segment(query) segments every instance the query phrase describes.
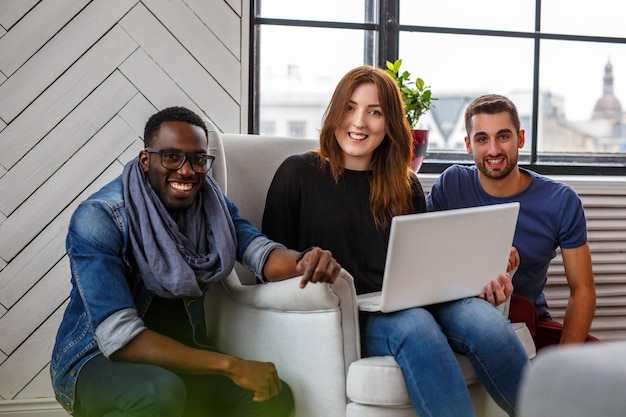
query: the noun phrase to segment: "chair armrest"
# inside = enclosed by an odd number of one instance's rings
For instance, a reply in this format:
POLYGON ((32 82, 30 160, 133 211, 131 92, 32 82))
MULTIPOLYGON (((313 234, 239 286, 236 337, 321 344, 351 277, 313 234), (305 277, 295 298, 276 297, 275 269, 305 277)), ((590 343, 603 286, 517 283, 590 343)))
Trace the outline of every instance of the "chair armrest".
POLYGON ((280 281, 251 285, 242 285, 237 275, 233 273, 222 282, 224 291, 237 302, 253 308, 289 311, 329 310, 339 308, 342 295, 350 301, 354 286, 352 277, 346 272, 342 271, 335 284, 308 284, 303 290, 299 286, 301 276, 280 281))
POLYGON ((213 284, 205 300, 205 312, 207 319, 207 334, 211 343, 223 352, 247 359, 273 362, 276 366, 280 377, 288 383, 294 393, 296 404, 296 416, 301 417, 325 415, 337 416, 344 415, 347 403, 346 394, 346 377, 349 364, 358 359, 360 352, 358 313, 353 278, 343 270, 334 284, 310 284, 304 289, 299 288, 299 278, 256 285, 242 285, 235 272, 220 283, 213 284))

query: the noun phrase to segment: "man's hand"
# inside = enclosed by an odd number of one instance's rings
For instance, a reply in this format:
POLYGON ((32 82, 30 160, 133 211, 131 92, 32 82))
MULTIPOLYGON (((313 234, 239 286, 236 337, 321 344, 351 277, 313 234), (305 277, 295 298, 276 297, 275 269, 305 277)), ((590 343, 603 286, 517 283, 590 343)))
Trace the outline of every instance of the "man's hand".
POLYGON ((506 274, 501 274, 498 279, 493 280, 485 286, 484 293, 480 294, 479 297, 496 306, 497 306, 505 302, 512 294, 514 288, 508 273, 506 274))
POLYGON ((259 402, 268 400, 277 395, 282 387, 275 365, 270 362, 260 362, 240 359, 238 357, 234 364, 231 376, 232 381, 237 385, 254 393, 253 400, 259 402))
POLYGON ((330 283, 334 283, 341 269, 341 265, 333 258, 331 252, 317 247, 314 247, 307 250, 297 263, 296 269, 303 276, 300 282, 300 288, 304 288, 309 282, 318 283, 325 282, 330 283))
POLYGON ((509 260, 508 263, 507 268, 507 272, 510 273, 518 268, 520 264, 520 257, 518 252, 516 248, 512 246, 510 250, 509 260))
POLYGON ((332 252, 316 247, 312 247, 302 252, 289 249, 278 248, 271 251, 265 264, 263 272, 266 279, 270 281, 278 281, 302 275, 302 279, 299 287, 304 288, 309 282, 318 283, 324 282, 331 283, 335 282, 341 270, 341 266, 332 256, 332 252))

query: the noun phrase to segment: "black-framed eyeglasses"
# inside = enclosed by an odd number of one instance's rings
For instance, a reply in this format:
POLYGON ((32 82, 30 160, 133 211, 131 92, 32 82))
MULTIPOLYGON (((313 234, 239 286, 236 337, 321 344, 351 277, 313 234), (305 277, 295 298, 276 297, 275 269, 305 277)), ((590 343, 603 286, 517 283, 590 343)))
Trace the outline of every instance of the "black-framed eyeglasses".
POLYGON ((188 159, 191 165, 192 170, 196 173, 201 174, 207 173, 210 169, 216 157, 203 153, 186 153, 175 150, 152 148, 145 148, 144 150, 149 153, 155 153, 160 154, 161 165, 166 169, 177 170, 181 168, 188 159))

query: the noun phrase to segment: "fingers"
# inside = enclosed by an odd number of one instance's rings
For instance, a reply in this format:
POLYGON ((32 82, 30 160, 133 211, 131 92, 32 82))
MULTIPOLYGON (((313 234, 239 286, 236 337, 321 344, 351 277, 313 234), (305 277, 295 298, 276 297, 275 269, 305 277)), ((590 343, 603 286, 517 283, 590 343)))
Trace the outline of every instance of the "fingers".
POLYGON ((253 392, 253 401, 258 402, 266 401, 273 397, 277 396, 282 387, 282 383, 278 375, 275 365, 270 362, 262 362, 242 360, 238 374, 233 376, 234 383, 253 392))
POLYGON ((503 274, 499 276, 499 278, 493 280, 485 286, 484 293, 479 296, 481 298, 496 306, 497 306, 503 303, 510 297, 513 292, 514 287, 512 283, 508 274, 503 274))
POLYGON ((507 267, 507 272, 510 272, 518 267, 520 263, 520 258, 519 253, 515 247, 511 247, 508 264, 507 267))
POLYGON ((298 263, 297 268, 302 274, 302 278, 300 282, 300 287, 303 288, 310 282, 315 283, 323 282, 334 283, 341 269, 340 265, 332 256, 332 252, 315 247, 304 254, 302 258, 298 263))
POLYGON ((282 388, 282 383, 275 369, 272 375, 268 385, 264 390, 256 391, 254 392, 253 401, 259 402, 266 401, 273 397, 277 396, 279 392, 282 388))

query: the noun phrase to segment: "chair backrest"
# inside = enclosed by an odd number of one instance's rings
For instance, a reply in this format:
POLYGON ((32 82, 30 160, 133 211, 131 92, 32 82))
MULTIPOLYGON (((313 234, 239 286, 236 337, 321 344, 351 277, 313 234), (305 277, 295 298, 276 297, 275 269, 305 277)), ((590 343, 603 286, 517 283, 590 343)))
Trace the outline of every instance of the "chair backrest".
POLYGON ((238 206, 242 216, 250 221, 260 229, 268 188, 278 167, 286 157, 318 148, 319 140, 238 134, 222 134, 222 143, 226 161, 226 182, 228 186, 225 192, 229 199, 238 206))
MULTIPOLYGON (((276 170, 285 158, 291 155, 301 153, 318 147, 318 140, 239 134, 219 134, 210 135, 210 148, 216 157, 212 171, 214 177, 224 192, 231 201, 236 204, 242 216, 252 222, 257 228, 261 229, 262 218, 268 189, 276 170), (222 164, 218 163, 219 155, 223 155, 222 164)), ((257 281, 249 271, 237 263, 235 269, 240 280, 244 284, 253 284, 257 281)))
POLYGON ((204 119, 206 125, 208 130, 208 153, 213 156, 215 156, 215 159, 211 169, 211 174, 225 194, 227 190, 226 165, 224 150, 222 144, 221 134, 212 122, 208 119, 204 119))

